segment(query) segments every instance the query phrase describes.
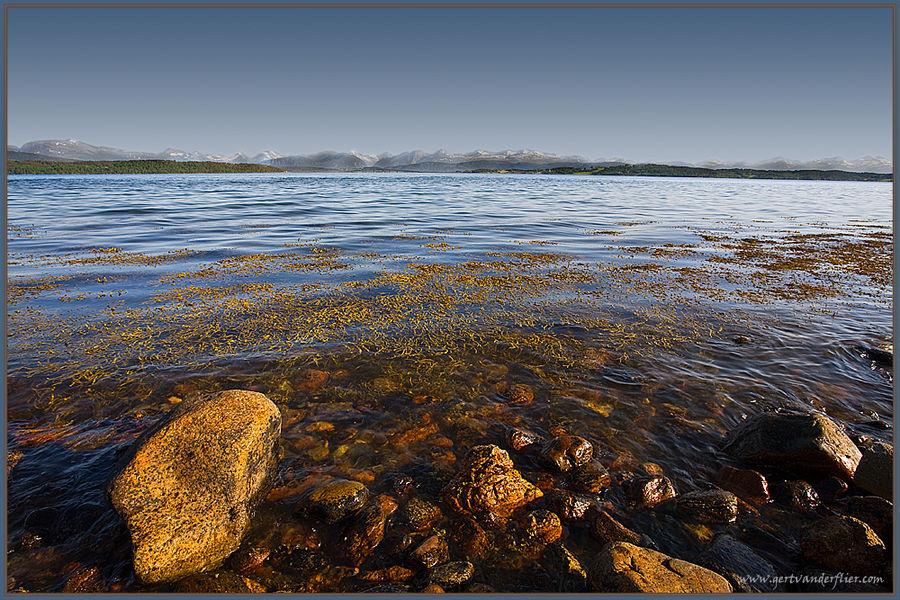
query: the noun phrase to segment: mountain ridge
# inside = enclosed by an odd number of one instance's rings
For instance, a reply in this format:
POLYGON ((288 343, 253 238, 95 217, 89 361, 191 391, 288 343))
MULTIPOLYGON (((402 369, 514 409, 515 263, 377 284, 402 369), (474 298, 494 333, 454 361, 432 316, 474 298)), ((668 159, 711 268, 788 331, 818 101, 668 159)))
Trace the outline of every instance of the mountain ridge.
MULTIPOLYGON (((650 164, 616 158, 593 160, 578 156, 564 156, 527 149, 494 151, 480 149, 465 153, 451 153, 444 150, 429 153, 420 149, 394 154, 389 153, 374 155, 355 152, 324 151, 311 154, 284 155, 272 150, 266 150, 252 156, 242 153, 226 154, 212 154, 168 148, 160 152, 130 151, 112 147, 93 145, 73 139, 61 140, 39 140, 27 142, 20 147, 7 146, 7 152, 26 153, 44 160, 81 160, 86 161, 151 160, 198 161, 268 165, 290 170, 314 170, 353 171, 365 169, 423 172, 450 172, 483 169, 518 169, 525 170, 596 166, 613 166, 631 164, 650 164)), ((838 170, 852 172, 890 173, 894 170, 890 160, 880 156, 865 156, 854 160, 832 157, 803 161, 777 157, 756 163, 711 160, 700 163, 691 163, 679 161, 666 163, 671 165, 717 169, 734 168, 776 170, 838 170)))

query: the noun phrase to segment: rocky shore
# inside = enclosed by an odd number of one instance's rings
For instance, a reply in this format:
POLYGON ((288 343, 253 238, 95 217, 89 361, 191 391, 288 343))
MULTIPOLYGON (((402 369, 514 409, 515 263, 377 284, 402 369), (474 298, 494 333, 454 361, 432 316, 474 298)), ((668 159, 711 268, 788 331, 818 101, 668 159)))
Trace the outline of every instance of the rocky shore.
MULTIPOLYGON (((278 457, 283 414, 265 395, 253 391, 231 390, 181 403, 132 445, 109 484, 108 497, 129 528, 136 576, 153 590, 193 593, 334 592, 407 593, 545 591, 572 593, 768 593, 817 591, 880 592, 891 591, 892 446, 863 439, 851 440, 838 423, 821 413, 760 412, 729 432, 719 445, 731 464, 723 464, 715 480, 700 489, 678 489, 660 466, 602 452, 586 439, 559 430, 549 437, 516 426, 494 426, 452 466, 450 478, 427 472, 408 474, 386 469, 380 477, 361 471, 342 476, 319 470, 292 472, 278 457), (278 505, 288 517, 275 520, 262 518, 261 505, 278 505)), ((99 591, 103 587, 94 575, 76 572, 64 591, 99 591)), ((427 423, 403 433, 391 443, 411 444, 438 432, 427 423)), ((311 390, 323 384, 328 374, 304 372, 297 380, 311 390)), ((531 389, 517 389, 511 398, 534 397, 531 389)), ((308 430, 327 430, 331 424, 324 420, 308 430)))

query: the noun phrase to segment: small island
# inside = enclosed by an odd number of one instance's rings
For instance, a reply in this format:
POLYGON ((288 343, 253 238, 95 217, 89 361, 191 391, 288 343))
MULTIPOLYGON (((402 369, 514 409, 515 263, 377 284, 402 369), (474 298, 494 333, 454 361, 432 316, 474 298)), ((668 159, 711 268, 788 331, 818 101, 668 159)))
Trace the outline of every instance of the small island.
POLYGON ((139 160, 109 161, 75 161, 26 160, 22 161, 7 161, 7 174, 155 174, 178 173, 255 173, 284 172, 283 169, 267 165, 255 164, 241 164, 205 161, 139 160))
POLYGON ((618 165, 594 167, 589 165, 578 167, 559 167, 532 170, 516 169, 503 170, 495 169, 478 169, 466 172, 472 173, 560 174, 622 176, 725 178, 753 179, 808 180, 849 181, 874 181, 889 182, 894 180, 890 173, 854 172, 835 170, 768 170, 741 168, 729 168, 717 169, 697 167, 654 164, 623 164, 618 165))

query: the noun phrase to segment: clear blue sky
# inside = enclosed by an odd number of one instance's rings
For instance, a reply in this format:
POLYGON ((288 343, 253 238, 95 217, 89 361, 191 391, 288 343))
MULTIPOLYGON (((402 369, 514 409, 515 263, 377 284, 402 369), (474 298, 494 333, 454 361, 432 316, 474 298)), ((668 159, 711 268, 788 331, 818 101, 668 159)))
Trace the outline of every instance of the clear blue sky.
POLYGON ((526 148, 596 158, 673 161, 754 161, 780 156, 803 160, 833 156, 891 155, 891 7, 818 7, 640 7, 542 8, 364 7, 207 7, 10 7, 8 29, 8 143, 16 145, 35 139, 69 138, 133 150, 159 151, 167 147, 221 153, 273 150, 290 155, 323 150, 381 152, 526 148))

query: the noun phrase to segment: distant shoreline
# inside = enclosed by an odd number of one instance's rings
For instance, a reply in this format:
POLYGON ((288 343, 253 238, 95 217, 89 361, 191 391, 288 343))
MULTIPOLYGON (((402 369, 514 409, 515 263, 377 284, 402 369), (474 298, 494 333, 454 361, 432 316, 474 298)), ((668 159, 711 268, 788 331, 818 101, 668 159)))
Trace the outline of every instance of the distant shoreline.
MULTIPOLYGON (((344 171, 312 168, 281 168, 263 164, 156 160, 103 161, 9 160, 7 164, 7 174, 156 174, 179 173, 268 173, 301 172, 355 173, 362 172, 411 173, 435 173, 431 171, 419 171, 395 169, 376 169, 368 168, 344 171)), ((559 167, 544 169, 479 169, 464 171, 449 171, 459 173, 532 174, 613 176, 728 178, 747 179, 856 181, 892 182, 894 176, 889 173, 855 172, 835 170, 769 170, 734 168, 719 169, 651 164, 601 166, 559 167)))

